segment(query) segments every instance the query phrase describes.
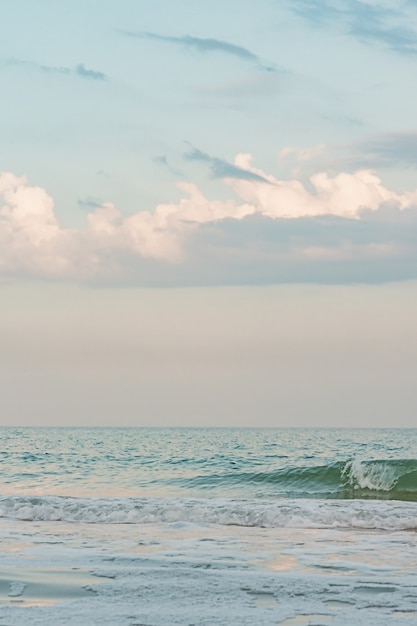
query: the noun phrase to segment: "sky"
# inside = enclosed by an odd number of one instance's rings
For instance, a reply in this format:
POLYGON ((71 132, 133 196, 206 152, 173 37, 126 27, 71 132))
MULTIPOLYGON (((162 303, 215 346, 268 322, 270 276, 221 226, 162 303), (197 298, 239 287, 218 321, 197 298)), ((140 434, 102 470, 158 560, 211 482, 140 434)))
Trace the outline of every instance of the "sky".
POLYGON ((213 0, 209 2, 154 0, 0 0, 0 77, 2 88, 0 127, 0 425, 275 426, 393 427, 414 426, 417 402, 413 388, 417 369, 417 126, 417 4, 412 0, 213 0))

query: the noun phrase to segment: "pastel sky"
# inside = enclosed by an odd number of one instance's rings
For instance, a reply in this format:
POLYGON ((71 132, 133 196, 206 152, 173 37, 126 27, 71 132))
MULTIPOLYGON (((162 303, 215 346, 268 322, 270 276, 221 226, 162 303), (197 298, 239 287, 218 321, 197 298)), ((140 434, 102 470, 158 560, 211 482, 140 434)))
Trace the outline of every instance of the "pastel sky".
POLYGON ((206 3, 187 0, 0 0, 0 77, 2 88, 0 128, 0 366, 2 377, 0 424, 117 425, 413 426, 417 409, 414 379, 417 372, 417 124, 417 3, 413 0, 216 0, 206 3))

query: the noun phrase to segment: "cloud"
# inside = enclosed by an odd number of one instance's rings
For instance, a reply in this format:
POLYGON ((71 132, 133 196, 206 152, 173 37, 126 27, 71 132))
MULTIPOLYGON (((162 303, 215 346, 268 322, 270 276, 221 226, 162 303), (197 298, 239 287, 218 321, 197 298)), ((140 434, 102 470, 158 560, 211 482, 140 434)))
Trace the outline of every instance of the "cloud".
POLYGON ((98 208, 102 206, 103 206, 103 201, 95 197, 88 197, 84 198, 80 198, 77 200, 78 206, 82 207, 81 208, 89 210, 98 208))
POLYGON ((91 80, 106 80, 107 78, 105 74, 99 71, 87 69, 84 64, 78 64, 74 71, 77 75, 83 78, 91 80))
POLYGON ((365 25, 358 20, 352 25, 351 30, 352 34, 357 38, 367 43, 372 43, 374 42, 382 44, 391 49, 401 54, 413 56, 417 55, 417 44, 416 39, 417 33, 409 28, 403 27, 390 28, 384 27, 375 27, 375 25, 365 25))
POLYGON ((309 216, 332 215, 358 220, 362 209, 376 210, 385 203, 394 202, 404 209, 417 203, 417 192, 398 194, 386 188, 376 174, 369 170, 360 170, 352 174, 342 173, 332 177, 325 172, 314 174, 309 180, 311 191, 298 180, 280 180, 253 167, 251 154, 239 154, 235 159, 236 166, 265 178, 269 184, 249 179, 228 179, 227 183, 241 199, 257 208, 258 212, 273 218, 296 218, 309 216))
POLYGON ((337 145, 330 145, 320 144, 310 147, 287 146, 280 151, 278 159, 280 165, 291 166, 295 176, 300 176, 300 172, 312 171, 313 166, 316 170, 330 168, 335 172, 335 167, 341 169, 347 169, 351 171, 387 168, 394 168, 401 169, 404 173, 405 169, 413 170, 417 168, 417 131, 413 130, 374 134, 349 143, 337 145))
POLYGON ((123 35, 134 38, 147 39, 175 45, 202 53, 220 53, 235 57, 243 61, 253 63, 264 70, 274 72, 274 68, 270 65, 264 65, 258 56, 246 48, 225 41, 212 38, 200 38, 189 35, 178 36, 166 36, 150 32, 142 32, 120 31, 123 35))
POLYGON ((168 160, 166 156, 164 155, 158 155, 153 158, 154 163, 161 164, 161 165, 168 166, 168 160))
POLYGON ((194 240, 194 275, 204 277, 206 284, 256 284, 291 283, 379 283, 416 278, 417 253, 415 243, 408 241, 417 234, 417 210, 409 210, 410 216, 401 211, 396 218, 396 232, 394 237, 391 222, 384 223, 375 213, 375 223, 365 218, 352 224, 351 220, 326 216, 291 220, 274 219, 256 216, 201 228, 194 240), (204 250, 203 262, 199 261, 204 250))
POLYGON ((165 168, 173 175, 177 177, 183 176, 182 172, 171 165, 166 155, 158 155, 154 157, 153 157, 152 161, 156 164, 165 168))
POLYGON ((304 19, 317 26, 332 25, 361 41, 368 44, 377 44, 406 56, 417 56, 417 32, 416 28, 410 28, 409 9, 412 5, 400 4, 396 2, 371 2, 367 0, 343 0, 343 2, 336 2, 328 0, 289 0, 288 5, 289 9, 304 19))
POLYGON ((77 76, 87 80, 100 81, 104 81, 108 80, 108 76, 102 72, 96 70, 88 69, 85 65, 81 63, 74 67, 45 65, 30 61, 27 61, 19 59, 9 59, 6 64, 10 66, 23 66, 35 68, 45 73, 60 75, 77 76))
POLYGON ((394 167, 398 166, 412 168, 417 168, 417 131, 398 132, 384 133, 374 137, 358 142, 349 148, 353 154, 350 158, 354 164, 361 164, 365 163, 374 167, 394 167))
POLYGON ((322 119, 336 124, 339 126, 361 127, 364 126, 364 122, 361 119, 347 115, 341 114, 336 114, 334 112, 330 115, 322 115, 322 119))
POLYGON ((32 63, 30 63, 30 65, 35 66, 42 70, 44 72, 54 74, 65 74, 70 75, 73 71, 71 68, 62 66, 51 66, 39 65, 32 63))
POLYGON ((84 228, 65 228, 58 223, 52 199, 43 188, 29 185, 25 178, 7 172, 0 175, 0 276, 5 280, 27 277, 41 277, 46 279, 143 285, 229 284, 305 281, 318 282, 383 281, 417 277, 417 192, 397 193, 387 188, 372 171, 363 170, 350 174, 344 172, 332 177, 323 171, 311 177, 308 188, 297 180, 280 180, 254 167, 250 155, 238 154, 233 166, 254 174, 253 178, 225 177, 223 183, 236 194, 236 200, 210 200, 192 183, 177 183, 183 196, 178 203, 158 204, 153 211, 140 210, 126 217, 113 204, 83 201, 88 211, 84 228))
POLYGON ((300 148, 292 146, 288 146, 281 150, 279 154, 279 160, 283 161, 290 157, 298 161, 308 161, 316 158, 320 156, 325 152, 326 148, 326 144, 319 144, 311 148, 300 148))
POLYGON ((221 179, 228 178, 233 178, 251 180, 267 183, 269 181, 261 175, 253 171, 248 170, 242 167, 237 166, 217 157, 213 157, 193 147, 189 152, 185 153, 184 158, 190 161, 199 161, 208 164, 212 174, 213 178, 221 179))

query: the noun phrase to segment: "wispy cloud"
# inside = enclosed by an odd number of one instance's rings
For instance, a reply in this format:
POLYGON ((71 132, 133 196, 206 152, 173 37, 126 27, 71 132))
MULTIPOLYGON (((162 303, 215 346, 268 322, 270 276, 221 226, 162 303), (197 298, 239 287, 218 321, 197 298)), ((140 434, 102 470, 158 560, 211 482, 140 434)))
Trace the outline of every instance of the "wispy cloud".
POLYGON ((336 154, 336 159, 353 168, 362 167, 382 168, 387 167, 417 169, 417 131, 403 131, 401 132, 390 132, 381 134, 366 138, 344 147, 341 159, 336 154))
POLYGON ((64 74, 69 75, 74 72, 71 68, 62 66, 55 66, 39 65, 34 63, 24 62, 22 62, 17 64, 25 65, 29 65, 33 67, 35 67, 43 71, 44 72, 52 74, 64 74))
POLYGON ((238 166, 218 157, 214 157, 194 147, 184 154, 184 158, 189 161, 197 161, 205 163, 209 166, 213 178, 219 179, 230 178, 246 180, 253 180, 265 183, 269 183, 269 181, 261 175, 257 173, 238 166))
POLYGON ((372 139, 359 143, 359 151, 378 165, 401 166, 417 168, 417 131, 406 132, 386 133, 372 139))
POLYGON ((84 79, 96 81, 103 81, 108 80, 108 76, 103 72, 87 68, 84 64, 80 63, 74 67, 61 66, 47 65, 39 64, 35 62, 12 58, 7 60, 6 65, 11 66, 19 66, 33 68, 49 74, 73 76, 77 76, 84 79))
POLYGON ((164 155, 158 155, 153 158, 153 162, 166 166, 168 166, 168 160, 166 156, 164 155))
POLYGON ((103 201, 98 198, 89 196, 84 198, 80 198, 77 200, 78 206, 80 206, 82 209, 93 210, 103 206, 103 201))
POLYGON ((183 173, 179 170, 171 165, 166 155, 158 155, 154 157, 153 157, 152 161, 156 164, 161 166, 165 168, 172 174, 175 176, 180 177, 178 176, 183 176, 183 173))
POLYGON ((103 73, 99 71, 86 68, 84 64, 78 64, 74 71, 77 75, 83 78, 91 80, 106 80, 107 76, 103 73))
POLYGON ((341 3, 328 0, 289 0, 288 7, 303 19, 317 26, 330 24, 365 43, 372 44, 379 44, 400 54, 410 56, 417 56, 417 28, 410 27, 409 12, 406 4, 396 2, 388 5, 381 3, 372 3, 361 0, 345 0, 341 3))
POLYGON ((272 65, 263 63, 257 55, 244 47, 230 43, 226 41, 213 38, 200 38, 189 35, 177 36, 168 36, 150 32, 119 31, 124 35, 133 38, 146 39, 175 45, 202 53, 220 53, 235 57, 243 61, 255 64, 263 70, 272 72, 276 70, 272 65))

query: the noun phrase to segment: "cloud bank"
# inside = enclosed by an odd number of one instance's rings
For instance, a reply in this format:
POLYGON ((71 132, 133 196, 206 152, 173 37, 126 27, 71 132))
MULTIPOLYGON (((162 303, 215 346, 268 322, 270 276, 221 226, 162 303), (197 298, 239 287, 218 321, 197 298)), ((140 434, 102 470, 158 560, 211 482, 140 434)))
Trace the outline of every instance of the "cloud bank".
POLYGON ((378 281, 417 277, 417 192, 396 193, 384 186, 376 174, 368 170, 330 176, 325 172, 314 174, 307 185, 298 180, 281 180, 253 166, 251 154, 237 154, 233 167, 247 174, 237 177, 225 168, 224 185, 234 192, 236 200, 209 200, 193 183, 177 183, 184 196, 178 203, 158 204, 153 211, 140 210, 126 217, 112 203, 104 203, 87 214, 85 228, 63 228, 55 215, 53 201, 44 189, 29 185, 26 179, 7 172, 0 175, 0 275, 4 279, 27 277, 88 282, 127 283, 145 285, 230 284, 303 281, 323 282, 378 281))

